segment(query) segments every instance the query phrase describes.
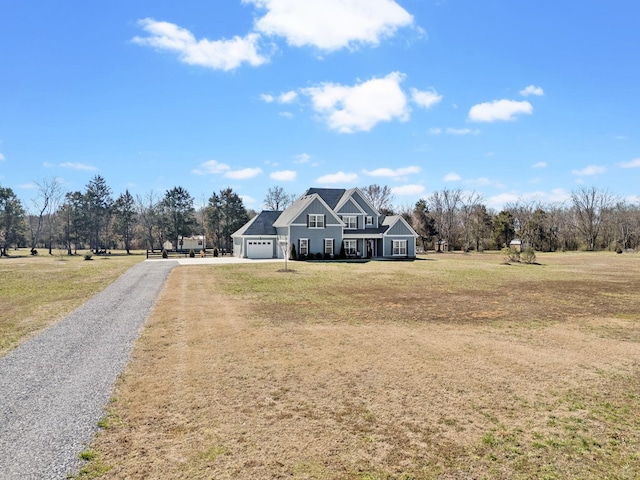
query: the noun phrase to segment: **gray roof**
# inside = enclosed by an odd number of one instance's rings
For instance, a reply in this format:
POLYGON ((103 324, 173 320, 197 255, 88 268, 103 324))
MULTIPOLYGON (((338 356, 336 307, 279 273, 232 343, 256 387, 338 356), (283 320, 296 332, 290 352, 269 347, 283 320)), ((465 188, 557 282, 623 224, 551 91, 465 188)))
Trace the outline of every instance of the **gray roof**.
POLYGON ((242 235, 256 236, 267 235, 276 235, 277 233, 275 228, 273 225, 274 223, 282 213, 282 211, 263 211, 255 217, 251 223, 246 226, 247 227, 245 231, 240 233, 242 235))
POLYGON ((283 214, 273 221, 279 220, 274 226, 279 227, 285 227, 296 219, 313 200, 317 198, 311 195, 303 195, 291 204, 283 213, 283 214))
POLYGON ((345 189, 317 188, 310 188, 304 193, 307 195, 318 194, 329 207, 334 211, 336 206, 343 196, 346 191, 345 189))
POLYGON ((347 238, 351 235, 355 236, 356 235, 360 236, 370 234, 368 235, 384 234, 389 228, 389 226, 382 226, 377 228, 355 229, 348 229, 344 230, 343 237, 347 238))

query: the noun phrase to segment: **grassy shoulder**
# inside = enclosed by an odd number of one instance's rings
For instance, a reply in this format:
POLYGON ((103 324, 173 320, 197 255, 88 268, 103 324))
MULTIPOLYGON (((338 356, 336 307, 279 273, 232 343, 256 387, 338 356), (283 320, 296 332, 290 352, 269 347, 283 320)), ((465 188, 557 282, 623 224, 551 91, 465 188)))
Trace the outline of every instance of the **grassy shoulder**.
POLYGON ((640 468, 640 257, 635 255, 575 254, 539 255, 539 265, 505 265, 499 255, 446 255, 432 255, 414 262, 372 262, 361 264, 291 263, 291 272, 282 272, 277 264, 179 267, 174 269, 134 351, 133 360, 119 381, 100 433, 92 447, 97 463, 90 462, 81 478, 272 478, 369 480, 374 479, 487 478, 497 479, 639 478, 640 468))
POLYGON ((10 251, 11 257, 0 257, 0 356, 5 354, 27 338, 44 328, 58 321, 108 285, 129 268, 146 257, 141 252, 131 255, 115 252, 107 256, 93 256, 90 261, 86 261, 83 254, 68 256, 61 251, 54 255, 42 254, 32 257, 27 249, 10 251))

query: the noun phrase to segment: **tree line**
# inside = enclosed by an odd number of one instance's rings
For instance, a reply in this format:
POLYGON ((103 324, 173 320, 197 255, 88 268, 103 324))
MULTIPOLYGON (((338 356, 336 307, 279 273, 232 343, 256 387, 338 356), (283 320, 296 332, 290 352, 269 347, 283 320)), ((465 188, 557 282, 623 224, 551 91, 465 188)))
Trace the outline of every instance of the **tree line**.
POLYGON ((420 236, 419 241, 424 249, 465 250, 499 249, 509 245, 513 239, 521 239, 522 245, 538 251, 597 250, 614 250, 620 252, 630 249, 636 250, 640 245, 640 205, 632 204, 596 187, 584 187, 572 192, 568 201, 560 204, 544 204, 540 202, 523 200, 507 204, 498 212, 486 207, 480 194, 448 189, 435 192, 417 202, 411 211, 401 212, 420 236))
POLYGON ((606 250, 636 250, 640 245, 640 204, 633 204, 597 187, 583 187, 573 191, 566 202, 546 204, 536 201, 521 200, 506 204, 499 212, 489 208, 480 194, 459 189, 442 189, 418 200, 414 206, 393 207, 394 196, 390 187, 373 184, 359 188, 374 207, 384 214, 401 214, 419 235, 418 246, 424 250, 449 251, 454 250, 477 251, 502 249, 515 239, 519 239, 523 246, 537 251, 606 250))
MULTIPOLYGON (((115 198, 104 178, 96 174, 86 186, 84 191, 63 192, 61 184, 56 178, 37 182, 37 195, 29 212, 10 188, 0 186, 0 255, 6 255, 11 247, 47 248, 50 254, 53 248, 64 249, 71 255, 82 249, 89 249, 96 253, 116 248, 160 250, 167 240, 176 246, 181 236, 206 235, 208 245, 232 251, 231 234, 244 225, 256 212, 246 209, 241 198, 229 187, 213 194, 197 208, 194 199, 184 187, 177 186, 160 195, 152 192, 134 197, 128 190, 115 198)), ((386 215, 401 214, 419 235, 418 246, 425 250, 447 251, 451 250, 478 251, 502 248, 517 238, 526 246, 538 251, 575 250, 636 250, 640 245, 640 205, 630 203, 596 187, 583 187, 572 192, 567 203, 551 204, 523 200, 507 204, 499 211, 489 208, 479 194, 458 189, 445 189, 437 191, 407 207, 393 207, 394 196, 389 186, 374 185, 360 187, 363 193, 377 210, 386 215)), ((265 209, 283 210, 293 202, 296 196, 277 186, 268 189, 264 199, 265 209)))
POLYGON ((212 193, 208 200, 197 208, 194 199, 184 187, 177 186, 160 195, 152 191, 145 195, 133 196, 128 190, 114 198, 112 191, 103 177, 96 175, 89 182, 83 191, 64 192, 60 180, 53 178, 37 183, 37 193, 29 212, 10 188, 0 186, 0 256, 8 254, 8 250, 13 247, 28 247, 35 254, 38 248, 46 248, 51 255, 53 249, 64 249, 70 255, 87 249, 97 254, 120 248, 129 253, 133 249, 161 250, 166 241, 178 246, 180 236, 205 235, 209 246, 230 251, 232 247, 231 235, 249 220, 251 212, 246 209, 241 198, 230 188, 212 193))

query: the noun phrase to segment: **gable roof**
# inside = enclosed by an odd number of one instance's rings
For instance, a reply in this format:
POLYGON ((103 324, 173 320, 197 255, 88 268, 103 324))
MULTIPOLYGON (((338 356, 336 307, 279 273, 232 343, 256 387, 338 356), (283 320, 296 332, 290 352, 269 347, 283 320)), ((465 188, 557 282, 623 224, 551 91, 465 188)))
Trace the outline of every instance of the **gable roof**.
POLYGON ((285 227, 292 223, 309 205, 315 201, 321 202, 327 210, 329 214, 333 216, 337 222, 342 222, 333 210, 320 195, 320 194, 316 192, 310 193, 306 193, 291 204, 273 224, 274 227, 285 227))
POLYGON ((335 210, 335 208, 338 203, 342 198, 346 191, 345 189, 334 189, 328 188, 324 189, 320 188, 309 188, 304 195, 311 195, 315 194, 319 195, 331 210, 335 210))
POLYGON ((246 224, 231 236, 238 236, 245 235, 252 236, 273 235, 277 234, 274 224, 283 212, 281 211, 263 211, 254 217, 246 224))
POLYGON ((374 207, 366 196, 362 192, 359 188, 355 187, 345 191, 338 204, 336 205, 335 210, 339 209, 349 200, 356 204, 361 211, 365 213, 359 201, 364 201, 369 208, 379 216, 378 210, 374 207), (356 193, 359 199, 355 198, 356 193))
POLYGON ((389 231, 397 222, 402 223, 411 235, 417 238, 418 236, 414 229, 411 227, 401 215, 392 215, 384 218, 382 222, 382 225, 387 227, 389 231))
POLYGON ((315 197, 311 196, 303 195, 293 202, 278 218, 274 223, 273 227, 284 227, 288 225, 294 221, 302 212, 314 199, 315 197))

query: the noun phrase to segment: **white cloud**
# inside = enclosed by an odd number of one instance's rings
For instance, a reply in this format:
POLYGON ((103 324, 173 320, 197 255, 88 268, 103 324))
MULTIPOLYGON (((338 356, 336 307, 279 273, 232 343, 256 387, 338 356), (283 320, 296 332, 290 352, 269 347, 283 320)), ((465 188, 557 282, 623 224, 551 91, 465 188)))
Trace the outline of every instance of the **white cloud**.
POLYGON ((0 161, 4 161, 5 159, 5 158, 4 154, 0 153, 0 161))
POLYGON ((284 111, 283 112, 279 112, 278 115, 284 118, 288 119, 292 119, 294 116, 294 114, 290 112, 284 111))
POLYGON ((286 104, 294 102, 298 98, 298 93, 295 91, 289 91, 280 94, 276 97, 270 94, 261 94, 260 97, 265 103, 271 103, 276 102, 280 104, 286 104))
POLYGON ((487 187, 504 188, 504 184, 498 181, 490 179, 486 177, 478 177, 480 178, 465 180, 464 184, 467 184, 482 187, 487 187))
POLYGON ((531 95, 538 96, 543 96, 544 92, 542 88, 537 86, 531 85, 529 85, 524 89, 519 92, 521 95, 526 97, 531 95))
POLYGON ((602 166, 590 165, 580 170, 573 170, 572 173, 577 176, 592 176, 600 174, 606 172, 606 167, 602 166))
POLYGON ((273 172, 270 174, 270 178, 279 181, 292 181, 296 180, 297 174, 297 172, 290 170, 286 170, 282 171, 273 172))
POLYGON ((257 202, 256 199, 248 195, 239 195, 242 200, 244 205, 249 206, 255 206, 257 202))
POLYGON ((76 170, 89 171, 93 171, 97 170, 97 167, 85 164, 72 162, 65 162, 58 165, 61 167, 76 170))
POLYGON ((425 187, 421 185, 415 184, 409 184, 407 185, 392 187, 391 190, 392 194, 400 196, 404 196, 421 195, 425 191, 425 187))
POLYGON ((301 154, 296 155, 294 162, 295 163, 300 164, 307 163, 310 161, 311 157, 309 154, 305 153, 301 153, 301 154))
POLYGON ((346 173, 341 171, 333 174, 328 174, 320 177, 315 181, 320 184, 327 184, 354 183, 358 180, 358 175, 354 173, 346 173))
POLYGON ((532 168, 536 169, 545 168, 547 167, 547 163, 542 161, 540 162, 538 162, 532 165, 532 168))
POLYGON ((255 22, 255 30, 266 35, 273 35, 285 37, 288 44, 296 47, 311 46, 329 52, 347 47, 352 49, 364 44, 377 45, 382 38, 393 36, 398 28, 413 24, 413 17, 393 0, 243 0, 243 2, 253 4, 258 8, 266 10, 266 14, 255 22))
POLYGON ((17 185, 19 189, 28 190, 35 190, 39 188, 39 186, 35 183, 31 182, 29 183, 17 185))
POLYGON ((230 170, 230 166, 226 164, 219 162, 215 160, 211 160, 201 164, 198 168, 192 170, 192 173, 199 175, 216 174, 221 174, 230 170))
POLYGON ((246 168, 232 171, 227 171, 224 175, 225 178, 236 179, 234 180, 248 179, 253 178, 259 175, 263 172, 261 168, 246 168))
POLYGON ((628 162, 622 162, 618 164, 619 167, 624 168, 640 168, 640 157, 635 159, 628 162))
POLYGON ((570 199, 571 194, 561 188, 557 188, 549 191, 537 191, 521 193, 512 192, 508 193, 501 193, 501 194, 489 197, 486 202, 488 207, 500 210, 508 203, 515 203, 521 201, 527 202, 536 201, 545 204, 555 204, 565 202, 570 199))
POLYGON ((468 119, 472 121, 479 122, 511 121, 516 119, 515 115, 522 114, 533 114, 533 106, 527 101, 518 101, 502 99, 475 105, 471 108, 468 115, 468 119))
POLYGON ((462 179, 461 176, 454 172, 451 172, 444 176, 443 181, 448 182, 452 182, 459 181, 462 179))
POLYGON ((413 102, 422 107, 427 109, 435 105, 441 101, 443 97, 434 90, 420 91, 414 88, 410 88, 411 93, 413 102))
POLYGON ((386 168, 382 168, 376 169, 372 171, 363 170, 363 174, 364 173, 369 176, 378 177, 396 178, 406 176, 412 174, 417 174, 421 172, 421 168, 417 166, 411 166, 407 167, 403 167, 395 169, 386 168))
POLYGON ((265 64, 269 59, 259 53, 259 45, 260 35, 256 33, 251 33, 244 37, 236 36, 229 40, 218 40, 212 41, 205 38, 199 40, 188 30, 168 22, 156 21, 150 18, 139 20, 138 24, 151 36, 145 37, 134 37, 132 41, 137 44, 178 53, 181 61, 190 65, 196 65, 217 70, 227 71, 236 69, 244 63, 254 66, 265 64))
POLYGON ((329 83, 324 83, 319 86, 302 89, 303 93, 311 98, 314 110, 322 116, 330 129, 343 133, 352 133, 358 131, 369 131, 379 122, 397 119, 401 121, 408 120, 410 110, 407 105, 407 99, 400 86, 405 76, 398 72, 393 72, 383 78, 374 78, 365 82, 352 86, 329 83))
POLYGON ((451 128, 447 128, 445 133, 452 135, 477 135, 481 132, 477 129, 471 129, 465 128, 461 129, 451 128))
POLYGON ((443 133, 450 135, 459 135, 457 136, 466 135, 478 135, 481 131, 477 129, 461 128, 453 128, 449 127, 445 129, 441 128, 431 128, 429 131, 430 134, 435 135, 439 135, 443 133))
POLYGON ((297 92, 293 91, 289 91, 289 92, 282 93, 278 98, 278 102, 284 104, 291 103, 296 100, 297 96, 298 96, 297 92))

